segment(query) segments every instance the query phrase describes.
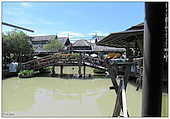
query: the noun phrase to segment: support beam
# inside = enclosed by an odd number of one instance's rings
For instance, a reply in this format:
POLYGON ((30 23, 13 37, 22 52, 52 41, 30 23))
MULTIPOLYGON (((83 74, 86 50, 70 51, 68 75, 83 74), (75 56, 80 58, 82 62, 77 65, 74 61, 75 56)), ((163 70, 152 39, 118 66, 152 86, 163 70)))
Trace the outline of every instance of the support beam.
POLYGON ((34 31, 29 29, 18 26, 14 25, 8 23, 2 22, 2 25, 4 25, 16 28, 20 29, 31 32, 35 32, 34 31))
POLYGON ((62 77, 63 73, 63 65, 61 65, 60 68, 60 74, 62 77))
POLYGON ((162 61, 163 63, 163 42, 164 40, 162 38, 164 34, 165 30, 165 20, 166 6, 166 2, 146 2, 145 5, 145 15, 144 34, 144 73, 142 101, 142 116, 145 117, 160 117, 161 115, 161 104, 162 100, 161 83, 162 61))

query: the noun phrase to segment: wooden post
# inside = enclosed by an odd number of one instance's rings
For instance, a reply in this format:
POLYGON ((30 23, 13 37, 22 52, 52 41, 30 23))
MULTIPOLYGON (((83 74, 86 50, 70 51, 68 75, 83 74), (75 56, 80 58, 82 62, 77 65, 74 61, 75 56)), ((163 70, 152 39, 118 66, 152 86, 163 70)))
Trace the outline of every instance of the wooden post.
POLYGON ((63 73, 63 65, 61 65, 60 68, 60 74, 62 77, 63 73))
POLYGON ((121 94, 122 90, 121 89, 122 85, 122 81, 120 81, 117 93, 116 101, 114 110, 113 115, 113 117, 118 117, 120 113, 122 105, 122 99, 121 101, 122 95, 121 94))
POLYGON ((55 75, 55 65, 53 65, 52 68, 52 75, 55 75))
POLYGON ((78 72, 80 78, 81 76, 81 66, 79 64, 78 69, 79 67, 78 72))
POLYGON ((126 100, 126 91, 125 86, 124 79, 122 79, 122 89, 121 87, 122 93, 122 99, 123 113, 124 117, 128 117, 128 112, 126 100))
POLYGON ((81 70, 82 58, 82 56, 80 52, 80 57, 78 63, 79 66, 77 67, 79 68, 78 71, 79 77, 82 77, 81 70))
POLYGON ((163 37, 165 34, 165 22, 166 8, 166 4, 168 4, 168 2, 146 2, 145 5, 145 15, 144 34, 144 74, 142 98, 142 116, 145 117, 160 117, 161 115, 161 109, 162 97, 161 86, 162 70, 163 56, 164 50, 163 46, 164 42, 163 37))
POLYGON ((84 64, 84 80, 85 78, 86 72, 85 74, 86 70, 85 72, 86 68, 85 63, 84 64))

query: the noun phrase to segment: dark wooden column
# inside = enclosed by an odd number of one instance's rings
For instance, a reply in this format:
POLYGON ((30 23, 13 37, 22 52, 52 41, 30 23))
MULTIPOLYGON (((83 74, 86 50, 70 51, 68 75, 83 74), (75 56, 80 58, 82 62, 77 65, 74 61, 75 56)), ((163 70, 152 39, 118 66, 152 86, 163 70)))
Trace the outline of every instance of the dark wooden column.
POLYGON ((53 65, 52 68, 52 74, 54 77, 55 73, 55 65, 53 65))
POLYGON ((60 68, 60 74, 62 77, 63 73, 63 65, 61 65, 60 68))
POLYGON ((83 69, 84 73, 84 78, 85 80, 86 71, 86 67, 84 62, 84 71, 83 69))
POLYGON ((162 100, 161 83, 161 73, 162 69, 163 53, 163 42, 162 35, 164 34, 165 28, 165 20, 166 6, 165 2, 146 2, 145 5, 145 15, 144 34, 144 73, 142 101, 142 116, 145 117, 160 117, 161 115, 161 104, 162 100))

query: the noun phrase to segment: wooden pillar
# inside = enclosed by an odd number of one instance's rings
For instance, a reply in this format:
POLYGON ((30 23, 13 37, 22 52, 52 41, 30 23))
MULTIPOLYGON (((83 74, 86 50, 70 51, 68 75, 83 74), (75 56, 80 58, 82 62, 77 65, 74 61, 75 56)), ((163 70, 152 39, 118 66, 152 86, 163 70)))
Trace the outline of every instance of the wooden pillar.
POLYGON ((163 40, 164 42, 163 38, 165 31, 165 24, 166 6, 166 2, 146 2, 145 5, 145 15, 144 34, 144 74, 142 98, 142 116, 145 117, 160 117, 161 115, 162 91, 161 93, 161 90, 162 67, 163 59, 163 40))
POLYGON ((60 68, 60 74, 62 77, 63 73, 63 65, 61 65, 60 68))
POLYGON ((86 71, 86 67, 84 63, 84 71, 83 69, 84 73, 84 78, 85 80, 86 71))
POLYGON ((78 71, 79 77, 82 77, 81 71, 82 59, 82 54, 80 52, 80 57, 78 63, 79 67, 78 65, 78 71))
POLYGON ((78 69, 78 73, 80 77, 81 75, 81 66, 79 64, 78 69))
POLYGON ((53 65, 52 68, 52 75, 55 75, 55 65, 53 65))

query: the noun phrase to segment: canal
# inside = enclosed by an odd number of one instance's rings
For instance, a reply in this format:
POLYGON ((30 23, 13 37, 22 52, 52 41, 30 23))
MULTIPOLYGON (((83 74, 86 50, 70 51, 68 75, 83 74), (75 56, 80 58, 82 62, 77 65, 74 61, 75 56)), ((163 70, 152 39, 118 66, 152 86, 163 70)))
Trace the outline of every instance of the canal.
MULTIPOLYGON (((8 78, 2 81, 2 113, 4 117, 47 117, 45 116, 52 117, 94 117, 111 117, 113 112, 116 99, 116 94, 114 90, 109 89, 112 85, 110 78, 96 78, 83 80, 79 79, 68 79, 52 77, 38 77, 23 79, 17 77, 8 78)), ((141 117, 142 99, 142 90, 136 91, 136 87, 133 82, 129 82, 127 88, 127 104, 129 115, 132 117, 141 117)), ((168 94, 163 93, 162 110, 162 116, 168 116, 168 94)), ((69 73, 71 70, 68 69, 69 73)), ((67 72, 67 70, 64 71, 67 72)))

